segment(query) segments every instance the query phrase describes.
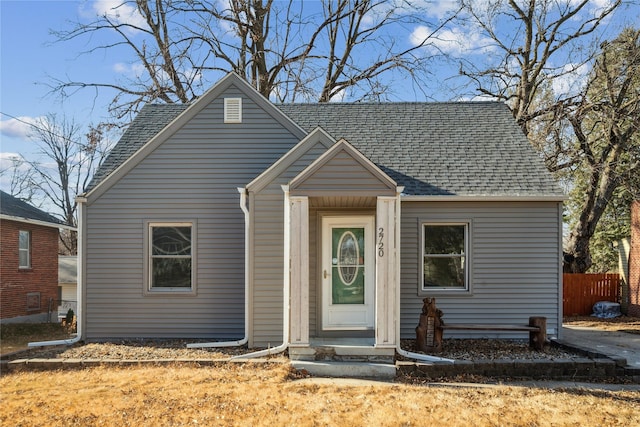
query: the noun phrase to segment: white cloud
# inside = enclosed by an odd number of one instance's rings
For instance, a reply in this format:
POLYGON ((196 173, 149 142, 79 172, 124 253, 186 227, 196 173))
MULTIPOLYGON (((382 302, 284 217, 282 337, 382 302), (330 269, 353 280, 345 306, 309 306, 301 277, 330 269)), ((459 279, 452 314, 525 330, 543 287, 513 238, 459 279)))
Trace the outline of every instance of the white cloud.
POLYGON ((6 166, 12 164, 17 161, 21 161, 24 160, 21 154, 16 153, 6 152, 0 152, 0 161, 1 169, 4 170, 6 166))
POLYGON ((492 41, 488 38, 483 36, 476 31, 466 31, 460 27, 455 27, 451 29, 447 29, 441 30, 432 35, 433 30, 425 26, 417 26, 410 36, 410 42, 415 46, 424 42, 426 47, 434 51, 439 51, 446 54, 459 55, 477 53, 484 53, 493 50, 492 41))
POLYGON ((440 19, 449 17, 459 10, 459 2, 456 0, 421 0, 411 3, 414 7, 422 11, 426 15, 440 19))
POLYGON ((480 95, 470 96, 462 96, 458 98, 456 98, 456 101, 463 102, 495 102, 499 100, 495 97, 489 95, 483 94, 480 95))
POLYGON ((142 63, 129 64, 118 62, 113 65, 113 69, 116 73, 125 75, 129 77, 136 78, 141 77, 145 73, 145 69, 142 63))
MULTIPOLYGON (((95 15, 107 17, 116 24, 126 24, 141 28, 148 28, 147 24, 142 15, 138 12, 137 8, 132 6, 131 4, 125 3, 121 0, 97 0, 90 3, 92 6, 92 11, 95 15)), ((136 30, 129 28, 128 32, 135 32, 136 30)))
POLYGON ((25 116, 14 118, 0 121, 0 134, 10 137, 25 139, 29 139, 29 136, 33 133, 33 129, 32 125, 36 125, 42 118, 36 118, 25 116))
POLYGON ((558 96, 562 96, 573 95, 580 91, 586 84, 590 70, 590 66, 586 64, 576 64, 568 63, 563 66, 561 71, 558 76, 552 79, 552 88, 554 93, 558 96))

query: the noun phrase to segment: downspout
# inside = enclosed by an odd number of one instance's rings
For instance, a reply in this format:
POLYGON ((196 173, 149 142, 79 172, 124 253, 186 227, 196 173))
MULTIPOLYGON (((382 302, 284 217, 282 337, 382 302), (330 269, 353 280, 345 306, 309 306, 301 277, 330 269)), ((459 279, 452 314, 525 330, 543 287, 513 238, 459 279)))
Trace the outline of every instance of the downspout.
POLYGON ((84 314, 83 299, 84 277, 84 255, 85 249, 84 234, 85 220, 84 218, 85 206, 87 199, 83 197, 77 197, 76 201, 78 205, 78 231, 77 240, 78 244, 77 253, 77 283, 76 298, 77 302, 76 313, 76 337, 63 340, 57 340, 37 342, 32 342, 28 343, 28 347, 37 347, 61 345, 73 345, 82 339, 84 314))
POLYGON ((231 356, 231 359, 244 359, 268 356, 284 352, 289 347, 290 296, 290 212, 289 189, 288 185, 283 185, 282 188, 284 192, 284 216, 285 220, 284 227, 284 269, 283 292, 283 342, 278 346, 273 348, 269 348, 242 355, 231 356))
POLYGON ((249 274, 250 240, 249 236, 251 224, 250 223, 250 217, 247 205, 247 192, 245 188, 236 188, 240 194, 240 207, 244 215, 245 223, 245 264, 244 268, 245 280, 245 297, 244 308, 245 312, 244 329, 244 336, 241 340, 199 343, 193 343, 187 344, 187 348, 213 348, 230 347, 243 346, 248 342, 249 330, 249 274))
POLYGON ((400 300, 401 289, 400 288, 400 250, 401 218, 401 194, 404 187, 398 187, 397 192, 397 197, 395 213, 396 213, 395 254, 396 259, 395 261, 396 267, 395 271, 396 277, 396 311, 397 315, 396 324, 396 352, 401 356, 415 360, 434 363, 449 364, 453 364, 455 360, 417 353, 412 352, 402 349, 400 337, 401 337, 400 300))

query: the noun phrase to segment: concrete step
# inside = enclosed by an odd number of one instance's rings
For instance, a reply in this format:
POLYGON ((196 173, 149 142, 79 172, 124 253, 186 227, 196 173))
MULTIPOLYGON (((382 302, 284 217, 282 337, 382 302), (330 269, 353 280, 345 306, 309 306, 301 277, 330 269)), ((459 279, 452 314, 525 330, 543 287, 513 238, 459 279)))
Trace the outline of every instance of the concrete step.
POLYGON ((395 348, 378 348, 370 346, 338 345, 321 345, 323 346, 301 347, 289 347, 289 356, 292 360, 323 361, 356 362, 389 363, 394 363, 395 352, 395 348))
POLYGON ((372 378, 384 380, 390 380, 396 377, 396 368, 394 364, 363 362, 351 362, 294 360, 290 363, 295 369, 307 371, 310 375, 321 377, 346 378, 372 378))

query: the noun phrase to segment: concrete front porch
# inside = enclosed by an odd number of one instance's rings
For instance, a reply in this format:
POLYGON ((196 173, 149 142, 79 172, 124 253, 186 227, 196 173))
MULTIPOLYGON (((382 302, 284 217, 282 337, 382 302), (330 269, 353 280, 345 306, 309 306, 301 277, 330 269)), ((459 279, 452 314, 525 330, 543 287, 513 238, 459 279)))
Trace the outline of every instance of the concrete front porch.
POLYGON ((319 361, 368 362, 393 363, 395 358, 395 348, 383 348, 375 347, 375 338, 311 338, 308 346, 289 346, 289 356, 292 361, 319 361))

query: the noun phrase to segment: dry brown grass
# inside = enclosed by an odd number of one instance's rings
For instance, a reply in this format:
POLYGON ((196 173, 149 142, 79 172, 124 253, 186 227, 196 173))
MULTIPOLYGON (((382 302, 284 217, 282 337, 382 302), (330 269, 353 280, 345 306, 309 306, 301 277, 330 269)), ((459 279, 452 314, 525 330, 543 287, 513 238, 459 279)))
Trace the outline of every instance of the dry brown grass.
POLYGON ((640 318, 638 317, 621 316, 616 318, 604 319, 588 316, 574 316, 572 317, 567 317, 563 320, 563 324, 580 327, 587 327, 605 331, 616 331, 640 334, 640 318))
POLYGON ((0 408, 0 425, 23 426, 99 426, 290 425, 302 426, 405 425, 486 426, 506 425, 521 426, 593 426, 640 425, 640 392, 589 390, 550 390, 503 386, 478 388, 429 387, 403 384, 343 386, 293 381, 287 365, 222 364, 214 368, 190 367, 131 367, 127 368, 99 367, 75 371, 9 373, 0 378, 2 401, 0 408))

